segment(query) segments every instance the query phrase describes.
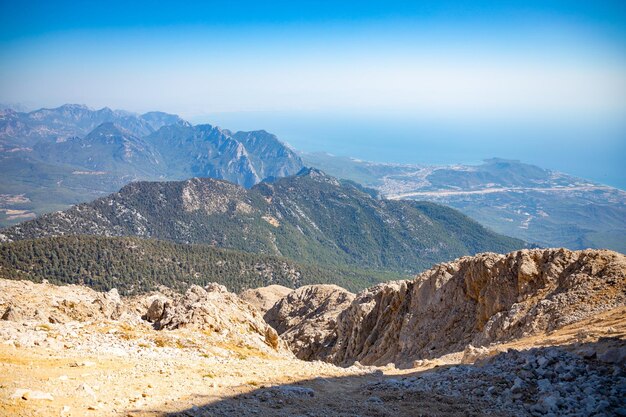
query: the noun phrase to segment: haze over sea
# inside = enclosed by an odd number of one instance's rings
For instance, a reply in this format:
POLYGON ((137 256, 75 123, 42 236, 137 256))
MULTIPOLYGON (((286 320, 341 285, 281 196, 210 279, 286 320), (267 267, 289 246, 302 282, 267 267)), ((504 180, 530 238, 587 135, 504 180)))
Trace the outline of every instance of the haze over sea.
POLYGON ((569 125, 546 122, 542 124, 504 121, 487 125, 465 121, 423 119, 416 115, 380 112, 375 114, 352 114, 312 112, 238 112, 234 113, 218 113, 195 118, 194 122, 215 124, 237 130, 264 129, 270 131, 297 149, 306 152, 326 152, 340 156, 347 156, 370 161, 410 164, 477 164, 485 159, 495 157, 519 160, 546 168, 563 172, 626 190, 626 126, 611 125, 599 126, 579 125, 573 119, 569 125))

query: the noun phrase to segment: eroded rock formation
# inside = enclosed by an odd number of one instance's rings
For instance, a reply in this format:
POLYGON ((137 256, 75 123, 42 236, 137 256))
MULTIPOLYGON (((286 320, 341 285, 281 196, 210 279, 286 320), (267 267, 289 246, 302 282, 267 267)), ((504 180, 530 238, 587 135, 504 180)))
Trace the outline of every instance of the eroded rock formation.
POLYGON ((487 253, 438 265, 410 281, 399 281, 380 284, 358 294, 350 306, 339 314, 336 326, 321 343, 329 348, 319 353, 316 358, 346 365, 357 361, 364 364, 384 364, 392 362, 402 366, 410 365, 415 359, 434 358, 448 353, 462 351, 471 344, 476 347, 509 340, 542 332, 548 332, 606 310, 626 304, 626 256, 615 252, 602 250, 571 251, 563 249, 523 250, 503 255, 487 253))
POLYGON ((120 297, 115 289, 103 294, 83 286, 72 285, 64 286, 0 279, 0 318, 6 323, 0 332, 0 337, 14 342, 21 346, 30 346, 35 343, 57 347, 59 341, 50 335, 55 332, 71 333, 76 326, 115 326, 148 334, 158 339, 157 333, 164 334, 160 339, 196 333, 210 343, 228 348, 233 346, 264 354, 292 356, 285 342, 281 340, 275 330, 264 321, 260 312, 221 285, 212 283, 203 288, 193 285, 183 294, 176 293, 166 288, 143 296, 120 297), (156 332, 155 329, 169 332, 156 332))
POLYGON ((335 328, 337 324, 336 319, 340 312, 347 308, 354 298, 353 294, 335 285, 311 285, 298 288, 279 300, 264 316, 266 322, 276 329, 281 338, 286 341, 291 349, 298 358, 308 360, 327 355, 327 348, 332 342, 335 328))

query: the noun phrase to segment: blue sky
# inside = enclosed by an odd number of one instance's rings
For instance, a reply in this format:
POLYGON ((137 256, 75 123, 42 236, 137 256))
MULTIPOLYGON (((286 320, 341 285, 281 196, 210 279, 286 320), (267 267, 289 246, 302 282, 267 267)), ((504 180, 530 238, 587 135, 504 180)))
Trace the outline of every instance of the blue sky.
POLYGON ((500 117, 622 117, 626 87, 626 10, 623 2, 530 1, 406 2, 293 2, 93 2, 34 1, 30 2, 3 2, 0 20, 0 67, 2 100, 50 106, 70 101, 142 111, 155 106, 191 117, 213 112, 304 110, 371 111, 382 110, 412 112, 435 117, 445 116, 475 118, 490 112, 500 117))
MULTIPOLYGON (((412 138, 425 136, 479 142, 482 134, 516 144, 521 132, 558 131, 553 137, 566 138, 572 133, 571 143, 606 140, 605 148, 611 155, 624 150, 626 117, 626 2, 622 1, 354 1, 225 1, 221 2, 51 1, 11 2, 0 0, 0 102, 52 107, 68 102, 81 103, 97 108, 106 106, 140 112, 156 109, 177 113, 195 122, 216 122, 231 128, 267 128, 297 146, 311 150, 324 144, 325 150, 359 154, 359 139, 371 143, 385 138, 349 133, 352 125, 365 121, 379 124, 372 131, 404 138, 398 147, 410 146, 412 138), (338 127, 333 131, 314 130, 318 124, 338 127), (462 137, 468 125, 473 134, 462 137)), ((612 164, 611 179, 624 177, 624 169, 612 164)), ((417 150, 411 158, 421 162, 417 150)), ((537 138, 540 144, 551 137, 537 138)), ((582 167, 584 160, 573 162, 582 167)))

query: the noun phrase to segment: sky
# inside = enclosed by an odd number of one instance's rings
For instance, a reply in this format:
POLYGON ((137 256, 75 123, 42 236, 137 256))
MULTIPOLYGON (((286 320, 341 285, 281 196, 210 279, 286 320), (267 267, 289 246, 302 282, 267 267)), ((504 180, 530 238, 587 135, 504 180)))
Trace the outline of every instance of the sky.
MULTIPOLYGON (((110 1, 102 2, 38 1, 20 2, 0 0, 0 101, 36 108, 72 103, 142 112, 156 109, 176 113, 192 121, 221 124, 231 128, 266 128, 303 150, 325 150, 371 159, 380 156, 395 161, 431 162, 444 157, 439 146, 456 147, 456 163, 494 156, 527 156, 514 151, 520 140, 529 135, 540 145, 549 141, 554 151, 544 163, 556 168, 568 165, 555 153, 559 148, 596 141, 611 158, 626 148, 626 1, 391 1, 190 1, 186 2, 110 1), (387 142, 393 150, 381 154, 376 146, 387 142), (500 155, 487 155, 492 147, 501 144, 500 155)), ((593 178, 615 183, 626 176, 622 167, 599 158, 593 178)), ((566 169, 586 174, 584 151, 566 169)))

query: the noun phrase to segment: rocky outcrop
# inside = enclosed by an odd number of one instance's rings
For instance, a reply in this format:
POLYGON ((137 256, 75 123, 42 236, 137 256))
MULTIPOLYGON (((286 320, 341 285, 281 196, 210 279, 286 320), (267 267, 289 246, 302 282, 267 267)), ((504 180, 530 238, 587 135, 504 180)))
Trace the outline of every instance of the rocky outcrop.
POLYGON ((335 285, 311 285, 301 287, 291 292, 274 304, 274 306, 265 313, 264 318, 278 332, 298 358, 307 360, 327 355, 327 347, 334 340, 337 316, 350 305, 354 298, 353 294, 335 285))
MULTIPOLYGON (((171 343, 176 344, 183 334, 198 333, 198 337, 223 350, 237 351, 243 348, 256 354, 292 357, 286 344, 272 327, 265 323, 260 312, 221 285, 212 283, 203 288, 195 285, 190 287, 185 294, 176 293, 165 287, 146 295, 121 298, 115 289, 105 293, 95 291, 87 287, 75 285, 64 286, 0 279, 0 342, 4 339, 21 346, 44 345, 57 346, 58 342, 53 334, 73 333, 75 329, 86 326, 107 327, 117 327, 125 331, 132 329, 155 340, 157 345, 171 343)), ((123 340, 132 340, 136 337, 131 334, 123 340)))
POLYGON ((293 289, 280 285, 274 285, 276 284, 254 289, 248 289, 243 291, 238 295, 241 299, 247 302, 264 314, 273 307, 275 303, 293 291, 293 289))
POLYGON ((339 315, 336 327, 322 344, 333 346, 316 357, 339 364, 348 364, 358 361, 364 364, 385 364, 410 365, 414 360, 434 358, 452 352, 461 352, 469 346, 478 347, 543 332, 548 332, 606 310, 626 304, 626 256, 614 252, 601 250, 571 251, 563 249, 523 250, 504 255, 486 253, 435 266, 411 281, 399 281, 377 285, 360 293, 348 308, 339 315))
POLYGON ((230 335, 237 336, 246 335, 246 343, 257 346, 264 344, 276 349, 286 349, 286 346, 278 336, 275 330, 264 322, 260 313, 253 307, 239 299, 236 295, 227 291, 226 287, 213 283, 203 288, 196 285, 191 286, 183 296, 173 301, 164 302, 162 315, 155 324, 158 329, 169 329, 188 328, 201 330, 222 335, 230 335))
POLYGON ((128 309, 115 288, 108 292, 97 292, 83 286, 71 285, 64 287, 59 287, 45 283, 41 284, 36 284, 26 281, 0 280, 0 316, 3 320, 17 322, 37 320, 49 323, 66 323, 72 321, 85 321, 126 319, 130 317, 128 309))

